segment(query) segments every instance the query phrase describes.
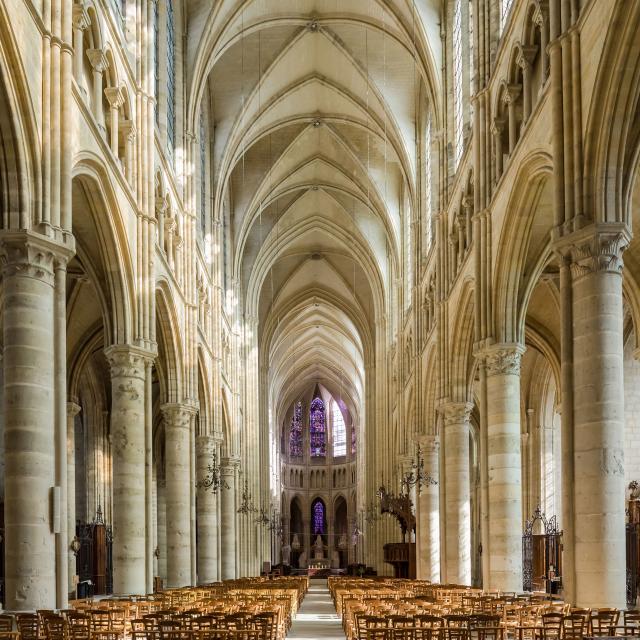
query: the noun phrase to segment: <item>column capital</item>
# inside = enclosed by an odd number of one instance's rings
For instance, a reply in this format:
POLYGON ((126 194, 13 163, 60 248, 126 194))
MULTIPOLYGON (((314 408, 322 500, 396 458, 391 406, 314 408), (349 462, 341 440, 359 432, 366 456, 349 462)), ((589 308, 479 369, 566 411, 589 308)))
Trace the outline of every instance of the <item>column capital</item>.
POLYGON ((231 456, 226 457, 221 457, 221 473, 228 475, 232 474, 240 465, 241 461, 239 457, 231 456))
POLYGON ((522 90, 521 84, 506 84, 506 82, 503 86, 503 92, 502 101, 506 104, 513 104, 520 94, 522 90))
POLYGON ((132 345, 114 345, 105 349, 104 352, 110 366, 112 379, 121 378, 137 378, 144 381, 145 377, 146 364, 154 359, 154 354, 148 351, 132 345))
POLYGON ((438 410, 443 416, 445 426, 469 422, 471 412, 473 408, 473 403, 467 402, 449 402, 441 404, 438 408, 438 410))
POLYGON ((124 101, 124 95, 121 87, 108 87, 104 89, 104 93, 111 107, 118 109, 123 105, 124 101))
POLYGON ((440 445, 440 439, 438 435, 434 434, 420 434, 416 439, 417 444, 421 447, 423 453, 430 454, 437 453, 439 449, 440 445))
POLYGON ((88 49, 86 53, 92 67, 95 72, 103 73, 109 66, 109 62, 104 52, 104 50, 100 49, 88 49))
POLYGON ((135 124, 132 120, 125 120, 119 123, 119 130, 125 139, 132 142, 136 139, 137 131, 135 124))
POLYGON ((60 266, 64 267, 75 252, 74 240, 71 236, 68 243, 62 243, 47 236, 28 230, 23 231, 0 231, 0 263, 3 275, 21 275, 43 280, 53 285, 55 271, 60 266))
POLYGON ((72 419, 76 417, 75 416, 79 414, 81 410, 81 406, 78 404, 74 402, 67 402, 67 416, 72 419))
POLYGON ((179 428, 189 428, 191 421, 191 417, 197 413, 197 411, 193 406, 179 403, 165 403, 160 407, 164 420, 169 423, 172 427, 179 428))
POLYGON ((537 54, 538 50, 537 45, 524 45, 520 44, 517 48, 516 63, 519 66, 523 69, 530 68, 537 54))
POLYGON ((623 267, 622 254, 631 241, 631 234, 627 225, 623 223, 593 223, 577 230, 568 232, 563 228, 556 229, 553 234, 556 236, 555 251, 569 264, 574 281, 592 273, 603 272, 621 274, 623 267))
POLYGON ((506 122, 504 118, 500 117, 494 118, 490 128, 491 132, 494 136, 498 136, 503 132, 506 122))
POLYGON ((520 375, 521 358, 526 349, 523 345, 516 343, 500 343, 486 347, 479 357, 483 358, 486 366, 487 376, 502 375, 520 375))
POLYGON ((86 8, 83 4, 74 4, 72 11, 72 24, 74 29, 78 29, 84 31, 89 27, 91 23, 89 15, 86 8))

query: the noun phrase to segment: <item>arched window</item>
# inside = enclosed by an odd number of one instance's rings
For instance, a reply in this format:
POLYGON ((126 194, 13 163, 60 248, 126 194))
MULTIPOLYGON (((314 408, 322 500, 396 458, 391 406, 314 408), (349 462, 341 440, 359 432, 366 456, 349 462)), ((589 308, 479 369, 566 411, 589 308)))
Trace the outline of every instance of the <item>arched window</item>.
POLYGON ((205 235, 206 231, 206 127, 205 123, 204 110, 201 108, 199 127, 200 159, 200 224, 203 236, 205 235))
POLYGON ((166 25, 167 47, 166 51, 167 59, 167 145, 172 154, 175 148, 176 136, 175 90, 176 86, 175 67, 175 22, 173 4, 173 0, 166 0, 166 25))
POLYGON ((462 0, 455 0, 453 16, 452 44, 453 52, 453 96, 454 118, 454 171, 458 166, 462 157, 464 141, 463 132, 464 123, 463 110, 463 65, 462 60, 463 56, 462 37, 462 0))
POLYGON ((291 422, 289 434, 289 455, 292 457, 301 457, 303 454, 303 442, 302 419, 302 405, 299 401, 295 406, 291 422))
POLYGON ((325 406, 323 400, 318 396, 311 402, 310 413, 310 441, 311 457, 326 457, 326 421, 325 406))
POLYGON ((432 244, 432 163, 431 159, 432 137, 432 130, 431 113, 429 112, 427 116, 425 128, 425 200, 425 243, 427 252, 432 244))
POLYGON ((513 0, 501 0, 500 26, 500 34, 503 31, 513 4, 513 0))
POLYGON ((159 12, 158 3, 157 1, 153 3, 153 17, 154 39, 154 69, 155 91, 155 95, 156 99, 155 104, 155 116, 156 124, 159 125, 159 115, 158 98, 160 91, 160 71, 159 48, 159 12))
POLYGON ((323 502, 318 498, 312 505, 312 519, 313 535, 324 535, 325 531, 325 507, 323 502))
POLYGON ((334 457, 346 456, 346 430, 344 420, 341 409, 337 402, 332 402, 332 416, 333 438, 333 453, 334 457))

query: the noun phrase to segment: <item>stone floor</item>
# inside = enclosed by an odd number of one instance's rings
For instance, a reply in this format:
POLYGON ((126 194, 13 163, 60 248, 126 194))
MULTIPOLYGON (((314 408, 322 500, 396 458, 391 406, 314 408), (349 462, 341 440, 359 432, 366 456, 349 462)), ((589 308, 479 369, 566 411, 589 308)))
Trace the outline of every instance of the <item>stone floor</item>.
POLYGON ((340 618, 336 613, 331 599, 326 580, 311 580, 309 590, 300 609, 297 614, 287 637, 297 639, 315 639, 344 640, 345 636, 342 629, 340 618))

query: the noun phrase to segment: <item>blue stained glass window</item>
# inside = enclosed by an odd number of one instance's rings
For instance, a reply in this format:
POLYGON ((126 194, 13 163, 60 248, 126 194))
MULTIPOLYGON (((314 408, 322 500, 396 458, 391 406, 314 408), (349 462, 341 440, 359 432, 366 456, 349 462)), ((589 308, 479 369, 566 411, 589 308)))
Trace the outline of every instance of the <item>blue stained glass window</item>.
POLYGON ((323 535, 325 532, 325 508, 323 502, 318 499, 313 505, 313 535, 323 535))
POLYGON ((326 419, 325 406, 323 401, 320 397, 316 397, 311 403, 310 412, 310 445, 312 457, 326 457, 326 419))
POLYGON ((289 453, 291 457, 301 457, 303 454, 303 441, 302 418, 302 403, 298 402, 294 408, 294 413, 292 417, 289 435, 289 453))

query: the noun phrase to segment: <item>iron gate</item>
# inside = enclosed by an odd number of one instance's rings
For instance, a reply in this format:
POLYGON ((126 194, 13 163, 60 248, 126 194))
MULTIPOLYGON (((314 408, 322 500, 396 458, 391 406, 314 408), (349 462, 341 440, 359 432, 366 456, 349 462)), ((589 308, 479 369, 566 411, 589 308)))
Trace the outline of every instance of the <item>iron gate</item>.
POLYGON ((534 551, 534 538, 538 537, 534 532, 536 521, 542 524, 544 533, 540 534, 544 540, 544 551, 545 573, 548 577, 550 565, 555 566, 556 578, 560 578, 561 556, 561 531, 559 530, 556 515, 548 519, 538 506, 531 519, 526 522, 522 540, 523 550, 523 591, 532 591, 533 585, 534 551))

